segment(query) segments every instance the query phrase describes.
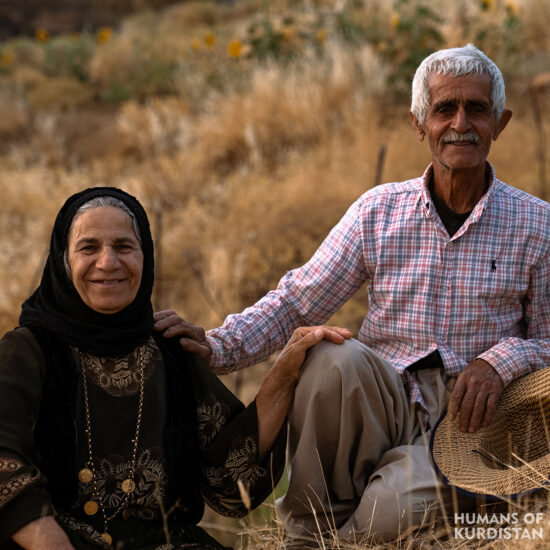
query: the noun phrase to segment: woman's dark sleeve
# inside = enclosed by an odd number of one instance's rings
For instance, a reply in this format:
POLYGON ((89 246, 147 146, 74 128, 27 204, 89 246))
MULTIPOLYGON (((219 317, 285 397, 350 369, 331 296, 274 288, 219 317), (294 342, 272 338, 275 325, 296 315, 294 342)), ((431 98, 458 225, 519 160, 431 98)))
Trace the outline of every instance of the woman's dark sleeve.
POLYGON ((201 465, 205 481, 202 493, 209 506, 219 513, 231 517, 241 517, 263 502, 273 490, 281 476, 285 466, 286 426, 280 431, 271 450, 261 463, 258 454, 258 420, 255 400, 246 408, 203 363, 197 361, 194 370, 194 385, 197 407, 199 446, 201 465), (245 493, 244 502, 242 492, 243 488, 245 493))
POLYGON ((43 516, 53 514, 53 508, 48 494, 45 488, 46 482, 36 466, 38 459, 34 450, 34 441, 33 432, 39 409, 45 371, 45 367, 40 348, 29 329, 20 328, 6 334, 0 341, 0 545, 21 527, 43 516))

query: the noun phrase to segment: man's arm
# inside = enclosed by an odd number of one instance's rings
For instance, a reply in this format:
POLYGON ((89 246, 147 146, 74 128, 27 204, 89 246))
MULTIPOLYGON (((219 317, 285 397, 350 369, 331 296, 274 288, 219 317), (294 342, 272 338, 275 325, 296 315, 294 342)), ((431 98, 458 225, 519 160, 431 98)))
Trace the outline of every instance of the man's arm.
MULTIPOLYGON (((198 354, 220 375, 266 360, 274 352, 283 348, 297 327, 307 327, 310 331, 325 323, 360 287, 369 277, 365 266, 361 225, 361 214, 362 202, 360 198, 348 210, 343 218, 332 230, 311 259, 303 266, 287 273, 281 280, 276 290, 271 291, 254 305, 238 314, 228 315, 222 327, 204 333, 203 329, 179 318, 172 310, 155 313, 155 329, 163 332, 166 337, 179 336, 181 345, 188 351, 198 354)), ((325 337, 337 344, 352 336, 350 331, 333 327, 327 331, 325 326, 325 337)))
POLYGON ((287 273, 281 280, 276 290, 270 292, 251 307, 238 314, 228 316, 222 327, 209 331, 206 335, 212 350, 211 366, 217 373, 225 373, 257 363, 266 359, 274 352, 282 348, 296 328, 324 324, 359 288, 369 277, 365 266, 361 225, 361 210, 363 202, 359 200, 352 205, 342 219, 333 229, 310 260, 303 266, 287 273))
POLYGON ((494 415, 500 395, 504 389, 512 380, 546 367, 550 366, 550 253, 548 253, 532 271, 529 289, 525 300, 524 319, 526 326, 526 338, 508 337, 503 338, 494 346, 479 356, 459 375, 450 400, 449 413, 452 419, 459 413, 461 431, 475 432, 479 427, 489 425, 494 415))
MULTIPOLYGON (((180 344, 185 350, 196 354, 208 364, 210 364, 212 353, 210 343, 203 328, 187 321, 181 318, 177 313, 172 310, 164 310, 155 313, 155 330, 162 331, 165 338, 179 337, 180 344)), ((302 334, 313 332, 318 329, 322 329, 323 338, 328 340, 336 344, 341 344, 344 340, 352 337, 352 332, 347 329, 339 327, 323 326, 314 326, 312 327, 302 327, 300 330, 302 334)))

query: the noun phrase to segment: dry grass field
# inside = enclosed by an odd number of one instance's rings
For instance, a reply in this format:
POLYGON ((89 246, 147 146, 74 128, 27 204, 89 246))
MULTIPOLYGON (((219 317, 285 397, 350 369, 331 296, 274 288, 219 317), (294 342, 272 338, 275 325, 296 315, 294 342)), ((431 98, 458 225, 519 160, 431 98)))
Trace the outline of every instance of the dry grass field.
MULTIPOLYGON (((305 262, 354 199, 377 183, 401 180, 420 175, 429 161, 428 145, 419 143, 408 119, 408 88, 415 64, 433 49, 473 42, 494 58, 504 71, 514 118, 489 155, 501 180, 548 199, 550 182, 550 0, 372 1, 276 1, 244 0, 233 3, 189 2, 170 6, 163 11, 142 11, 126 18, 117 29, 103 28, 94 33, 49 36, 47 29, 37 29, 35 37, 10 40, 0 46, 0 328, 7 331, 16 325, 21 304, 39 282, 54 217, 67 195, 89 186, 116 185, 136 195, 148 209, 157 246, 155 308, 173 308, 189 320, 208 328, 218 326, 227 314, 244 309, 276 284, 285 271, 305 262)), ((239 536, 244 524, 221 523, 222 537, 246 548, 277 548, 282 536, 271 509, 252 516, 246 535, 239 536)), ((435 531, 427 529, 390 547, 395 548, 483 547, 482 542, 454 541, 442 523, 435 531)), ((238 387, 243 400, 250 402, 269 364, 225 377, 229 387, 238 387)), ((331 321, 357 331, 368 304, 363 288, 331 321)), ((537 510, 546 510, 546 495, 536 502, 537 510)), ((522 541, 521 549, 544 547, 522 541)), ((352 548, 334 540, 335 548, 352 548)), ((209 516, 206 523, 221 521, 209 516)))

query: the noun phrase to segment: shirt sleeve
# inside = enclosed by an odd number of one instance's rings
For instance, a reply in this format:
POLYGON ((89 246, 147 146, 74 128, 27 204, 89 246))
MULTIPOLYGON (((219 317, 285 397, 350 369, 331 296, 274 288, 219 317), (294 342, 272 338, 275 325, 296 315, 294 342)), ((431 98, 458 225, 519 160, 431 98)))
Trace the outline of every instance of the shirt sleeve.
POLYGON ((45 368, 41 352, 31 332, 26 329, 17 329, 6 334, 0 341, 0 545, 21 527, 43 516, 53 514, 53 507, 45 487, 47 483, 36 466, 38 460, 35 455, 33 430, 38 414, 45 368))
POLYGON ((285 464, 286 426, 280 431, 272 448, 263 461, 259 460, 257 409, 254 401, 246 408, 206 366, 195 368, 194 383, 197 405, 199 453, 204 482, 202 493, 205 500, 211 508, 223 515, 231 517, 243 517, 267 498, 281 477, 285 464))
POLYGON ((550 366, 550 256, 548 252, 541 262, 532 269, 530 285, 525 301, 524 310, 524 318, 526 325, 526 338, 504 337, 494 346, 477 357, 492 365, 499 374, 506 386, 512 381, 517 378, 543 368, 550 366))
POLYGON ((361 226, 361 215, 362 201, 358 200, 349 209, 342 219, 332 230, 310 260, 303 266, 288 272, 280 281, 277 288, 241 313, 228 316, 222 327, 209 331, 207 336, 212 349, 211 369, 219 373, 227 373, 265 360, 274 352, 282 348, 297 327, 323 324, 353 295, 368 278, 364 262, 361 226))

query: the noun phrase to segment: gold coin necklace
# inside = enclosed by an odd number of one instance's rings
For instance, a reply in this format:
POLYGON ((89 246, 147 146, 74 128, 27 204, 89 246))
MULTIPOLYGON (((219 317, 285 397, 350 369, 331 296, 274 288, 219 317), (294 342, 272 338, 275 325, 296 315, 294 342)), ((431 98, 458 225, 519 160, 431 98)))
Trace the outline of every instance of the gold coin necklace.
MULTIPOLYGON (((108 524, 122 509, 128 506, 130 495, 136 489, 135 478, 138 444, 142 418, 144 395, 144 374, 143 347, 140 347, 138 357, 139 400, 135 436, 132 440, 133 446, 129 476, 121 482, 121 488, 125 495, 123 500, 112 514, 108 515, 105 509, 97 487, 97 480, 95 462, 93 456, 91 421, 87 383, 87 376, 84 368, 82 368, 83 380, 83 388, 86 418, 86 429, 88 452, 88 464, 78 472, 78 479, 83 483, 92 483, 93 500, 88 500, 84 505, 84 512, 88 515, 95 515, 99 509, 103 515, 104 531, 101 536, 109 546, 112 542, 112 538, 108 531, 108 524)), ((83 364, 83 357, 80 351, 81 365, 83 364)))

